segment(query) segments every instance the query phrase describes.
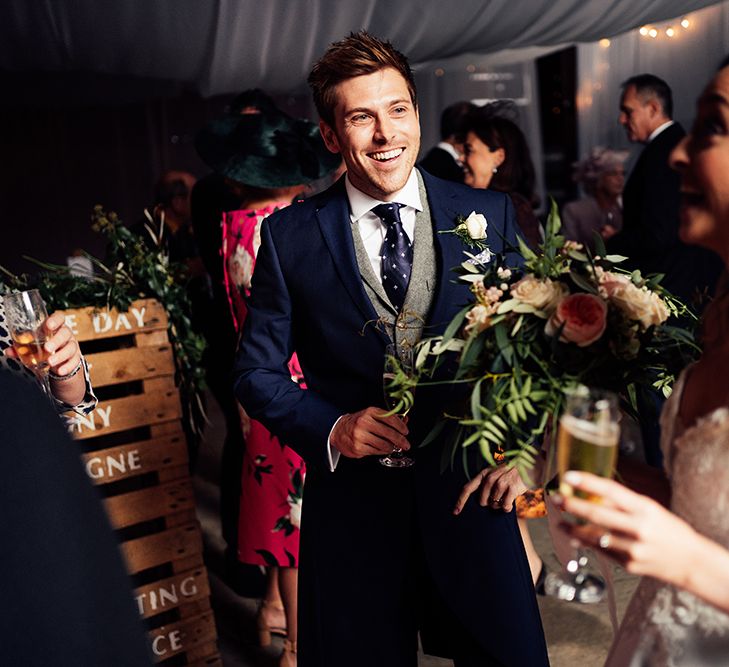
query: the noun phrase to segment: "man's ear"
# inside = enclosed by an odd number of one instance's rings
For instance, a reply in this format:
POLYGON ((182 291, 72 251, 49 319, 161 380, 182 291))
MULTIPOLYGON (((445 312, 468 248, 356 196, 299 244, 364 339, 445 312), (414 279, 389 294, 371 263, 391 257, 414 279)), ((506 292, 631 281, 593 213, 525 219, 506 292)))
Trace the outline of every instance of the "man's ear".
POLYGON ((652 96, 646 103, 650 110, 651 116, 652 118, 661 117, 664 115, 662 106, 658 99, 652 96))
POLYGON ((331 153, 340 153, 340 147, 335 131, 324 121, 320 119, 319 126, 320 132, 326 146, 331 153))

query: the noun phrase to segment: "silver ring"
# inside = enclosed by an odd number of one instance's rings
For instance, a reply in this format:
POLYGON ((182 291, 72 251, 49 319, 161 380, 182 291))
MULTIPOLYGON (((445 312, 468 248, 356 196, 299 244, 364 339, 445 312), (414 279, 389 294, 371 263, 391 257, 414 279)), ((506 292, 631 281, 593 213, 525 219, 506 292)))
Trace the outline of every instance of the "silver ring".
POLYGON ((599 547, 602 549, 608 549, 610 545, 612 537, 611 533, 608 530, 600 535, 598 542, 599 547))
POLYGON ((494 499, 492 502, 495 504, 502 504, 503 500, 504 499, 498 498, 500 499, 494 499))
POLYGON ((398 454, 402 452, 402 449, 398 447, 394 446, 393 447, 391 454, 398 454))

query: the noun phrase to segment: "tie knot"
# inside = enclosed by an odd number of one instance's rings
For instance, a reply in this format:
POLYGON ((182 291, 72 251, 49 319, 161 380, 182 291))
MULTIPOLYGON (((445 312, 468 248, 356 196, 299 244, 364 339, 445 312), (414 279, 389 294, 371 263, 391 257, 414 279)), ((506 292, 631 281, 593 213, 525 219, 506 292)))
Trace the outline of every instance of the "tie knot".
POLYGON ((383 222, 387 226, 400 222, 400 208, 404 206, 403 204, 392 202, 378 204, 372 210, 383 222))

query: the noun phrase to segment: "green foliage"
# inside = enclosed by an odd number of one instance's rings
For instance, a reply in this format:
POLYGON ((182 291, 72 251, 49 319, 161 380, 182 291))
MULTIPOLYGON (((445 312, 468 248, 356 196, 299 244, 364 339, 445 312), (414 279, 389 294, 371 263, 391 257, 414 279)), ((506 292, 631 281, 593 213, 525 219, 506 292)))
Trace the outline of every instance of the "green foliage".
POLYGON ((660 287, 660 276, 646 276, 618 268, 624 257, 606 255, 604 245, 599 240, 595 255, 581 245, 566 241, 560 234, 561 222, 553 201, 543 244, 535 251, 519 241, 522 266, 507 266, 505 256, 495 254, 482 263, 472 256, 460 267, 460 279, 469 282, 476 300, 457 314, 442 337, 427 339, 419 343, 415 376, 403 390, 413 391, 416 386, 431 384, 445 355, 458 355, 454 370, 436 383, 467 383, 469 390, 459 414, 444 414, 436 427, 438 433, 455 433, 447 457, 453 462, 458 450, 476 446, 490 466, 505 462, 518 468, 524 477, 533 465, 545 435, 556 432, 549 424, 562 410, 565 393, 580 383, 612 390, 621 396, 623 409, 635 416, 638 393, 657 390, 667 396, 678 372, 699 353, 691 332, 695 318, 686 307, 660 287), (593 338, 575 338, 574 326, 581 327, 583 312, 574 308, 574 321, 565 318, 576 294, 593 306, 596 323, 605 325, 593 338), (460 428, 443 430, 445 422, 457 422, 460 428), (528 295, 520 290, 527 287, 535 291, 528 295))
POLYGON ((168 316, 170 339, 173 347, 177 373, 176 380, 186 403, 193 432, 199 433, 205 418, 201 397, 205 388, 204 369, 201 364, 206 345, 204 339, 192 330, 190 301, 186 289, 187 278, 185 265, 171 263, 162 243, 162 226, 157 234, 150 220, 148 241, 123 226, 116 213, 104 211, 102 206, 96 205, 92 215, 92 229, 106 237, 108 244, 107 257, 105 262, 85 253, 94 265, 96 273, 92 278, 73 276, 67 266, 49 264, 28 258, 44 270, 39 275, 31 277, 27 275, 15 276, 3 269, 4 278, 0 278, 0 290, 38 288, 50 311, 89 307, 127 309, 134 300, 153 297, 162 304, 168 316))

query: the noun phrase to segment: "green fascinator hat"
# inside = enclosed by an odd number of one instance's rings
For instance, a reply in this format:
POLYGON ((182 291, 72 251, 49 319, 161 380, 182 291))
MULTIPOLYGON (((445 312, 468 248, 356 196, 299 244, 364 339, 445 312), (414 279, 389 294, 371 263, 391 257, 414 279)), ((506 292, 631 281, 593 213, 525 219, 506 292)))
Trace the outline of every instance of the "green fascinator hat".
POLYGON ((340 165, 341 158, 327 149, 315 124, 303 119, 295 119, 277 108, 267 96, 259 91, 248 91, 238 97, 231 113, 210 123, 197 134, 195 144, 198 153, 205 163, 217 173, 245 185, 263 188, 275 188, 309 183, 325 176, 340 165), (236 102, 247 95, 256 101, 241 111, 243 107, 236 102))

